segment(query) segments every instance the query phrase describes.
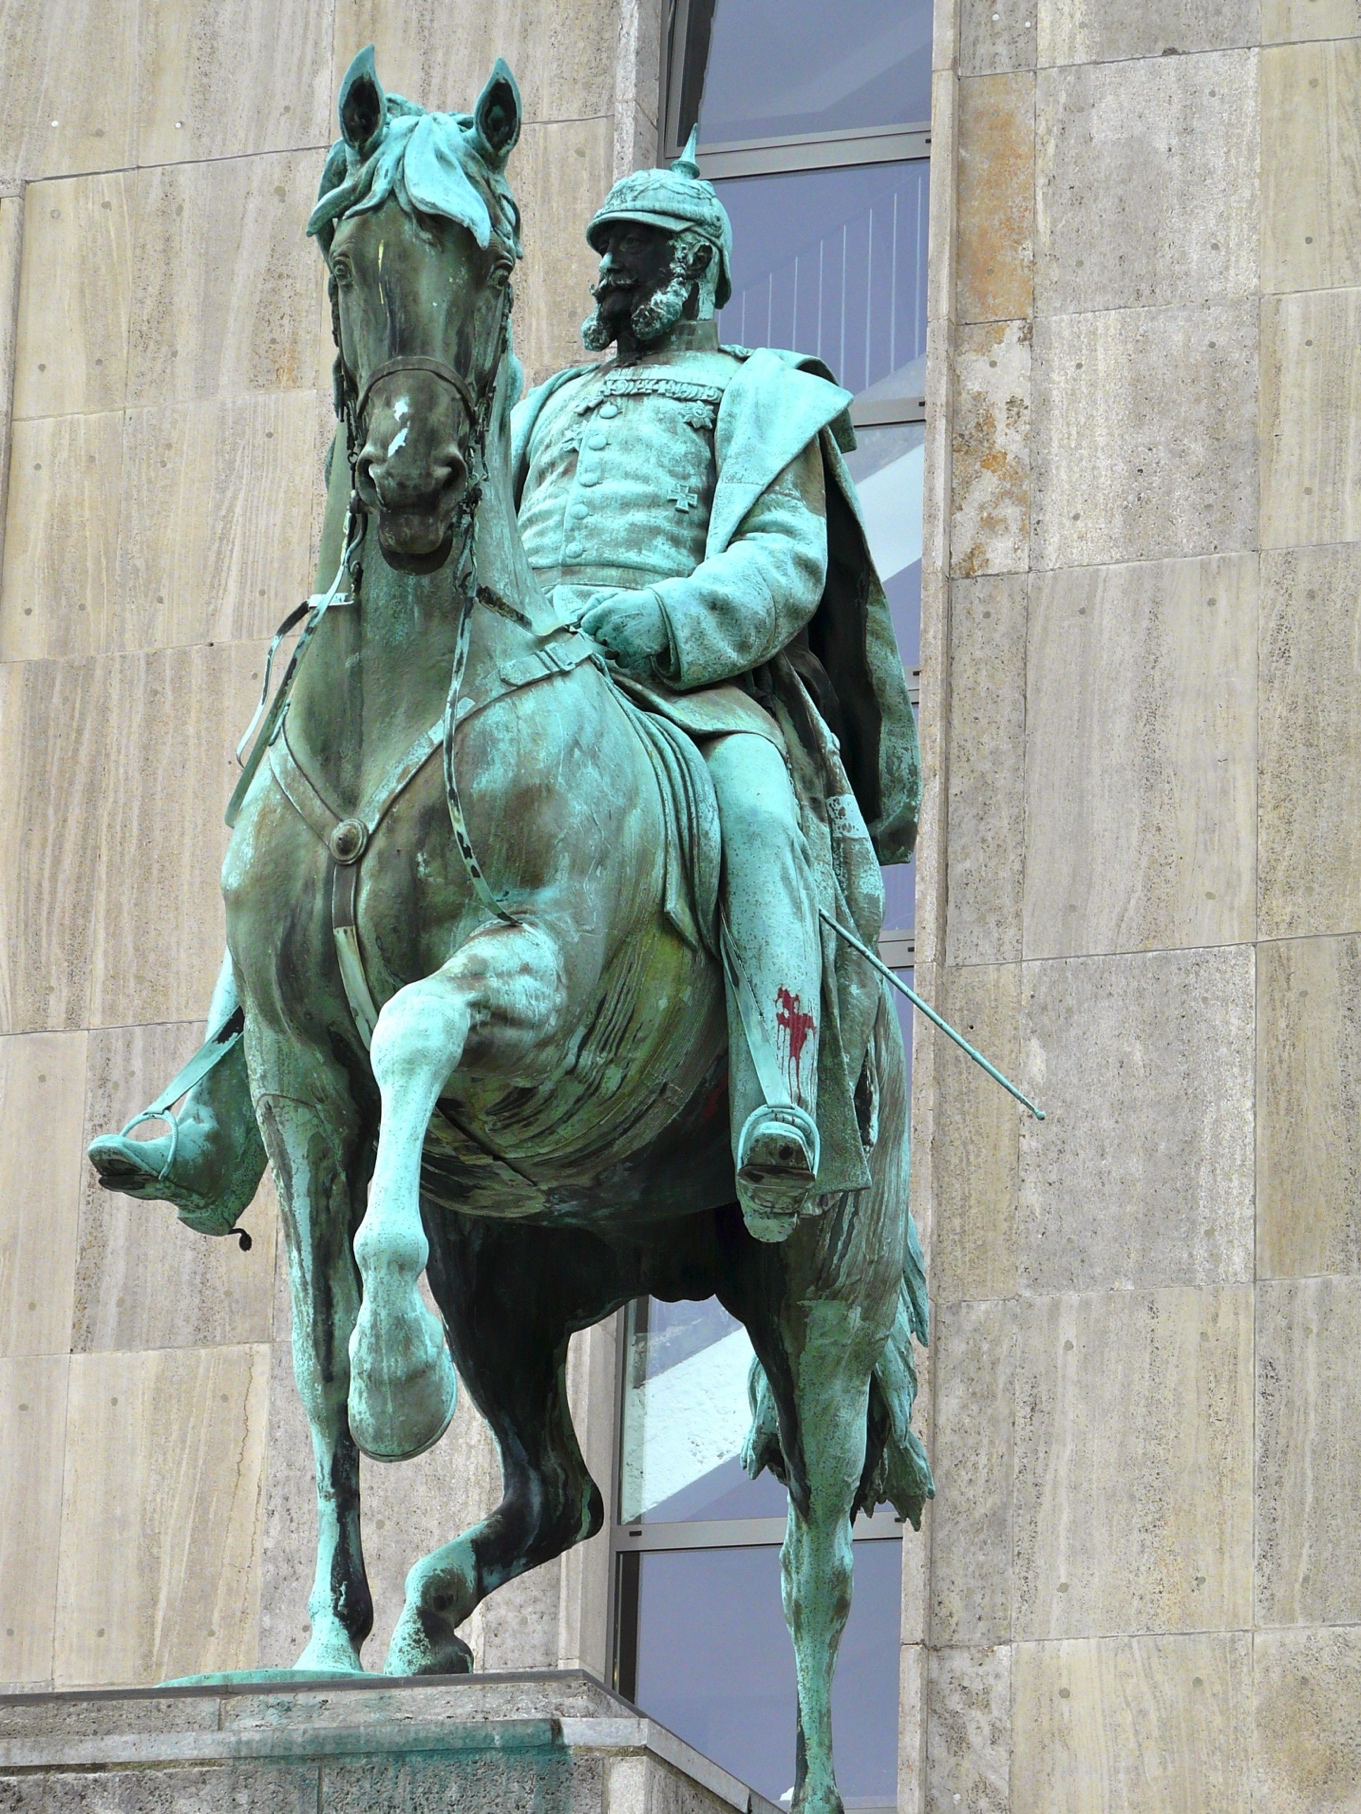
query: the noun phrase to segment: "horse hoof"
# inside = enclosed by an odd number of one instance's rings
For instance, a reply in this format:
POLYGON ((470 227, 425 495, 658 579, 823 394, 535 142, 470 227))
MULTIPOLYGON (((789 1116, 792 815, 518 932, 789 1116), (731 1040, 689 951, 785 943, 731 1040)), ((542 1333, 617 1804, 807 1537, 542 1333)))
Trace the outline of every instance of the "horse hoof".
POLYGON ((413 1458, 436 1444, 448 1428, 456 1407, 457 1379, 441 1326, 412 1290, 407 1314, 377 1318, 367 1299, 350 1340, 351 1380, 348 1405, 351 1434, 360 1450, 374 1461, 391 1462, 413 1458))
POLYGON ((437 1636, 427 1629, 421 1617, 408 1609, 403 1612, 395 1629, 384 1666, 384 1674, 388 1676, 455 1675, 472 1673, 474 1665, 473 1653, 467 1644, 451 1630, 440 1631, 437 1636))

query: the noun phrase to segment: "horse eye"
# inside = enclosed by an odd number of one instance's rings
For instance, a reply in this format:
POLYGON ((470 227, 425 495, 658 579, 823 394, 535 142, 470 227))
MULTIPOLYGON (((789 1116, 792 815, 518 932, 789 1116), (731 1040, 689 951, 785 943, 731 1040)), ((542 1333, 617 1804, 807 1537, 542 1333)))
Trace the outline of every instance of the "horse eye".
POLYGON ((332 273, 337 283, 342 286, 348 286, 353 280, 353 270, 348 260, 343 258, 336 260, 333 266, 332 273))

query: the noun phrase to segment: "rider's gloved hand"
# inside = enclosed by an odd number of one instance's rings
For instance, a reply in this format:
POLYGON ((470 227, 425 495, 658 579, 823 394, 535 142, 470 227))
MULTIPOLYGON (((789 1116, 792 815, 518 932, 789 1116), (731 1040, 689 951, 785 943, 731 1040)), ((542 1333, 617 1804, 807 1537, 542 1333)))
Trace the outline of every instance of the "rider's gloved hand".
POLYGON ((669 650, 669 637, 665 619, 658 599, 650 589, 601 592, 593 596, 581 617, 580 628, 624 669, 642 675, 650 674, 657 658, 665 656, 669 650))

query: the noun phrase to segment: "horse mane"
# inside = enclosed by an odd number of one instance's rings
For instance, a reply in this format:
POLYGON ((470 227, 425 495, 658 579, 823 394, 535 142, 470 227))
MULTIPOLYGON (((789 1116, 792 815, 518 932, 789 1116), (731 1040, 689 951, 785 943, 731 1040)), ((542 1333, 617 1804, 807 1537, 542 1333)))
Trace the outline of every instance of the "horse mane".
POLYGON ((317 238, 327 260, 336 229, 346 216, 378 209, 392 196, 414 221, 422 214, 440 216, 466 227, 484 250, 494 237, 514 261, 521 257, 518 208, 500 170, 489 167, 476 142, 476 124, 472 115, 431 112, 396 94, 386 94, 386 118, 377 143, 364 158, 343 138, 333 144, 324 168, 318 199, 307 224, 307 234, 317 238))

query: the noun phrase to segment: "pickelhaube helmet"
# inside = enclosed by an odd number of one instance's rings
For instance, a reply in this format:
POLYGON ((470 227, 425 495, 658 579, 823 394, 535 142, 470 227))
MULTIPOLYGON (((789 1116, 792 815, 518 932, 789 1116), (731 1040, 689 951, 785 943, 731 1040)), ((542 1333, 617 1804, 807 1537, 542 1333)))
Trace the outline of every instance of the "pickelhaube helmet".
POLYGON ((713 186, 701 178, 696 158, 697 127, 679 158, 668 169, 654 168, 636 171, 618 180, 586 228, 587 241, 597 253, 604 250, 604 230, 614 221, 629 220, 661 227, 674 233, 687 229, 696 233, 715 249, 718 264, 713 305, 720 310, 731 297, 732 230, 729 217, 713 186))

